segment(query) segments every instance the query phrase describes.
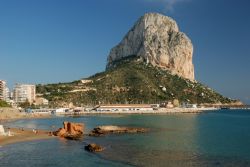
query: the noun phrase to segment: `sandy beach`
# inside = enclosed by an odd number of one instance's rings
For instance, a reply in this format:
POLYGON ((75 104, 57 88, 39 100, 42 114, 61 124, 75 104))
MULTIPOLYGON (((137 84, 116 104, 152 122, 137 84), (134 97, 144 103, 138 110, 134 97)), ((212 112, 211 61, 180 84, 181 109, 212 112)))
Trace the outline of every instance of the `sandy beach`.
POLYGON ((7 130, 6 128, 6 132, 10 131, 10 132, 12 136, 0 136, 0 146, 4 146, 4 145, 16 143, 21 142, 35 140, 39 140, 52 138, 54 136, 49 136, 48 132, 46 131, 41 130, 37 130, 36 134, 33 130, 32 130, 12 128, 8 128, 7 130))
MULTIPOLYGON (((5 127, 5 131, 7 134, 9 130, 12 136, 1 136, 0 134, 0 146, 3 146, 9 144, 20 142, 35 140, 46 139, 51 138, 46 131, 40 130, 36 131, 39 133, 34 133, 33 130, 27 129, 15 128, 9 127, 5 127)), ((13 121, 17 119, 29 119, 48 118, 52 116, 49 114, 29 114, 25 113, 13 108, 0 108, 0 125, 3 124, 8 121, 13 121)))

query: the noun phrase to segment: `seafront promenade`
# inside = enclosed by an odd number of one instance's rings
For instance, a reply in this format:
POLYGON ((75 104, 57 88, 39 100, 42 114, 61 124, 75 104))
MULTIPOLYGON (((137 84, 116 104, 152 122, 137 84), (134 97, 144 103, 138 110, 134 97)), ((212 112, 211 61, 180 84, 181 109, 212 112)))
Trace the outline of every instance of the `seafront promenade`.
POLYGON ((113 111, 94 111, 96 110, 89 111, 71 112, 65 113, 63 114, 67 115, 78 114, 76 115, 93 114, 167 114, 190 113, 200 113, 208 111, 218 110, 218 108, 173 108, 169 109, 165 108, 160 108, 157 110, 131 110, 113 111))
MULTIPOLYGON (((27 110, 30 112, 21 112, 17 109, 13 108, 0 108, 0 123, 6 121, 10 121, 14 119, 28 119, 47 118, 52 116, 53 115, 82 115, 89 114, 87 115, 94 114, 168 114, 189 113, 202 113, 212 111, 220 110, 222 108, 216 107, 206 107, 190 108, 186 107, 186 108, 182 107, 166 108, 157 107, 159 108, 147 107, 136 107, 125 107, 119 108, 115 107, 111 108, 83 107, 78 107, 71 109, 67 108, 49 109, 35 109, 27 110)), ((248 108, 230 107, 230 109, 250 109, 248 108)))
POLYGON ((183 108, 177 107, 175 108, 159 108, 155 109, 151 108, 146 108, 134 109, 128 108, 116 109, 99 110, 91 108, 82 108, 72 109, 70 110, 66 108, 64 108, 64 110, 60 109, 56 109, 61 112, 55 112, 56 110, 51 111, 53 110, 50 109, 45 110, 41 113, 39 108, 39 110, 32 110, 29 112, 21 112, 16 109, 12 108, 0 108, 0 122, 9 121, 17 119, 29 119, 46 118, 50 117, 53 115, 82 115, 89 114, 87 115, 94 114, 168 114, 189 113, 201 113, 211 111, 219 110, 220 108, 211 107, 201 108, 183 108), (44 112, 44 111, 48 111, 49 112, 44 112))

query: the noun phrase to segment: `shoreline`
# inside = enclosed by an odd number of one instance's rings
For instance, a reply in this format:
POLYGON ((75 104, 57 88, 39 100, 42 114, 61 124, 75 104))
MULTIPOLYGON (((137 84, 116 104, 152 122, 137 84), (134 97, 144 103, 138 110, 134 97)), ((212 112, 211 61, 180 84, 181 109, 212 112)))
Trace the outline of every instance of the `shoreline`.
MULTIPOLYGON (((219 110, 218 108, 174 108, 170 109, 162 108, 158 110, 142 111, 87 111, 75 113, 65 113, 57 114, 55 115, 59 117, 62 116, 74 116, 95 115, 113 115, 117 114, 120 115, 125 114, 123 115, 129 114, 133 115, 134 114, 146 114, 144 115, 151 114, 199 114, 211 112, 215 112, 219 110)), ((10 131, 13 136, 0 136, 0 147, 11 144, 22 142, 34 141, 35 140, 53 139, 55 137, 49 135, 49 131, 42 130, 38 130, 38 133, 34 133, 33 130, 29 129, 25 129, 13 127, 5 127, 5 132, 6 132, 10 131)), ((53 118, 51 114, 28 114, 22 113, 22 116, 17 117, 13 118, 7 117, 4 119, 0 119, 0 123, 4 125, 5 123, 22 119, 36 119, 49 118, 53 118)))
POLYGON ((51 139, 55 137, 53 136, 49 136, 49 132, 42 130, 37 130, 37 133, 33 132, 33 130, 24 129, 18 128, 8 128, 8 132, 9 130, 12 136, 0 136, 0 147, 3 147, 7 145, 21 142, 25 142, 38 140, 51 139))
POLYGON ((173 108, 169 109, 163 108, 158 109, 160 110, 150 110, 132 111, 85 111, 74 113, 62 113, 57 115, 63 115, 67 116, 74 115, 87 115, 104 114, 175 114, 188 113, 192 114, 199 113, 204 113, 212 111, 216 111, 220 109, 216 108, 173 108))
POLYGON ((20 112, 16 110, 11 108, 6 108, 4 111, 1 107, 0 109, 2 109, 2 112, 0 112, 0 124, 4 124, 5 122, 9 122, 18 120, 23 119, 38 119, 53 118, 53 116, 63 116, 82 115, 87 115, 106 114, 170 114, 187 113, 191 113, 189 114, 196 113, 204 113, 206 112, 220 110, 217 108, 171 108, 169 109, 165 108, 161 108, 157 110, 148 110, 132 111, 128 110, 120 111, 93 111, 95 110, 90 111, 72 112, 61 113, 57 113, 54 115, 50 113, 28 113, 20 112))
MULTIPOLYGON (((169 114, 188 113, 203 113, 211 111, 216 111, 220 109, 216 108, 168 108, 160 108, 157 110, 141 110, 135 111, 131 110, 115 111, 93 111, 95 110, 90 111, 86 111, 63 113, 56 113, 55 116, 62 116, 77 115, 81 115, 110 114, 169 114)), ((11 108, 0 108, 1 112, 0 113, 0 124, 2 123, 19 120, 22 119, 38 119, 49 118, 53 118, 53 114, 49 113, 29 113, 19 112, 18 110, 11 108)))

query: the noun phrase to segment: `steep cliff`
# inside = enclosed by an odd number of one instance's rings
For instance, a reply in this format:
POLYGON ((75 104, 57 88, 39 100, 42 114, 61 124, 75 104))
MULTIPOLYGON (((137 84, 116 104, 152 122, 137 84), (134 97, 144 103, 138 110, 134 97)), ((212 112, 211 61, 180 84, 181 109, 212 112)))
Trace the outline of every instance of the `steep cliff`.
POLYGON ((145 62, 150 63, 154 66, 157 66, 169 70, 172 74, 176 74, 182 77, 190 80, 194 80, 194 67, 192 62, 193 50, 193 46, 190 39, 182 32, 180 32, 178 27, 175 21, 169 17, 160 14, 154 13, 147 13, 138 20, 130 31, 126 35, 123 39, 118 45, 111 49, 110 53, 108 57, 107 69, 111 68, 115 66, 115 62, 121 59, 126 57, 135 55, 141 57, 145 62))

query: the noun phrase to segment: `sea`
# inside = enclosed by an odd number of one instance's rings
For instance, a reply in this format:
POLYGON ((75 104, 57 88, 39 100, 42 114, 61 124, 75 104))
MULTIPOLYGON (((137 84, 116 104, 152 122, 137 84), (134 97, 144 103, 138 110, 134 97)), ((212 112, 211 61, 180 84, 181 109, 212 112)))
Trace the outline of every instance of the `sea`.
POLYGON ((218 110, 203 113, 163 114, 124 114, 102 115, 68 116, 56 117, 45 119, 33 119, 19 120, 7 123, 7 126, 35 129, 55 130, 62 126, 62 121, 79 122, 85 124, 85 133, 87 133, 96 126, 103 125, 116 125, 132 127, 142 127, 151 129, 148 133, 130 134, 116 134, 99 137, 91 137, 86 135, 82 140, 78 141, 68 140, 56 138, 18 143, 5 146, 0 148, 0 167, 100 167, 174 167, 245 167, 250 166, 250 110, 218 110), (83 148, 90 143, 97 143, 105 148, 104 152, 96 153, 88 152, 83 148))

